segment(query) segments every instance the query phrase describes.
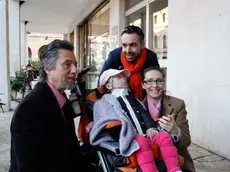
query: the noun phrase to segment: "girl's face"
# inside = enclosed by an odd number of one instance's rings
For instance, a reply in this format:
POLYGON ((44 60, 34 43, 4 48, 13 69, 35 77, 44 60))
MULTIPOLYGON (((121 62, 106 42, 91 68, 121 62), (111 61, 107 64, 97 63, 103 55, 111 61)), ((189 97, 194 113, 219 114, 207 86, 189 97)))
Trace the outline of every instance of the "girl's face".
POLYGON ((162 97, 164 89, 164 80, 163 76, 160 71, 155 70, 151 70, 147 72, 146 72, 144 76, 144 80, 142 84, 142 88, 146 90, 147 95, 153 98, 154 99, 160 99, 162 97))
POLYGON ((111 90, 112 89, 124 88, 128 88, 129 87, 128 82, 128 78, 126 77, 121 73, 115 76, 110 77, 110 78, 106 85, 107 89, 111 90))

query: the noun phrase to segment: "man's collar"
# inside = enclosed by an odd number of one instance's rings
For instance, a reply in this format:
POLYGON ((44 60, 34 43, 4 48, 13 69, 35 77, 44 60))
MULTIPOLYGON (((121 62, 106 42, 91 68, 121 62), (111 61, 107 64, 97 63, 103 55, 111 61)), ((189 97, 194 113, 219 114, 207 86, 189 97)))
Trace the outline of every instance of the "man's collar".
POLYGON ((59 105, 60 108, 62 108, 66 102, 67 100, 64 90, 62 93, 58 90, 48 81, 47 82, 47 83, 51 90, 55 96, 59 105))

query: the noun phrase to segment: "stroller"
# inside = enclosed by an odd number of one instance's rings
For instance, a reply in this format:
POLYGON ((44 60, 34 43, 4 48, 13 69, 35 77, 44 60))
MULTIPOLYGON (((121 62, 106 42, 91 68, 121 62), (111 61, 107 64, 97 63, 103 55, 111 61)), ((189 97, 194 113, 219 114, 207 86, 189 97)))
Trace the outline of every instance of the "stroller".
MULTIPOLYGON (((87 133, 87 127, 91 125, 93 120, 93 106, 96 101, 102 97, 104 93, 102 88, 86 89, 84 80, 82 82, 82 77, 91 69, 86 67, 78 77, 76 84, 76 90, 72 91, 76 93, 79 104, 81 108, 81 113, 79 125, 77 133, 78 133, 78 137, 82 144, 81 148, 83 152, 95 167, 95 171, 112 172, 142 172, 137 162, 136 158, 134 154, 128 157, 125 157, 120 154, 119 145, 119 135, 121 128, 121 121, 114 121, 109 123, 104 127, 103 131, 103 135, 111 135, 114 141, 98 145, 99 146, 93 146, 89 144, 89 137, 87 133)), ((167 172, 166 167, 162 159, 161 154, 159 149, 156 145, 152 145, 152 151, 156 160, 156 165, 160 172, 167 172)), ((181 167, 184 162, 183 156, 178 156, 178 160, 181 167)))

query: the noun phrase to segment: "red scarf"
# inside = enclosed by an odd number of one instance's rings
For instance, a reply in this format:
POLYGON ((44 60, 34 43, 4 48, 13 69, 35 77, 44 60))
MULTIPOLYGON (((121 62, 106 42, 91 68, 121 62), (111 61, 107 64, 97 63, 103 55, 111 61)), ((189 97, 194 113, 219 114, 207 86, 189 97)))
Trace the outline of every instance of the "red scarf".
POLYGON ((136 63, 131 63, 127 61, 125 56, 123 52, 121 52, 121 59, 122 65, 123 65, 125 69, 127 69, 131 72, 130 81, 130 85, 131 89, 134 93, 134 94, 139 100, 143 100, 144 96, 143 94, 143 90, 141 84, 142 80, 140 71, 144 64, 146 60, 146 48, 143 48, 140 54, 135 62, 136 63))

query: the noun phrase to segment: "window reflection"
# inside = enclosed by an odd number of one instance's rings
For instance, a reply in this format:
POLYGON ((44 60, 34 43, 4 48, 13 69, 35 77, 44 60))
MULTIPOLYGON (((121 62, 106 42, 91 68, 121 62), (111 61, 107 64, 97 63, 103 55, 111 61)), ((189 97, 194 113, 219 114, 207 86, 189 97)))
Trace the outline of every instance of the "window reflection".
POLYGON ((97 85, 97 81, 99 73, 108 55, 109 51, 109 45, 110 47, 109 40, 109 21, 110 23, 109 16, 109 4, 107 4, 88 21, 88 37, 87 43, 88 41, 88 47, 87 45, 88 51, 86 61, 87 66, 90 66, 90 71, 88 74, 88 87, 91 88, 95 88, 97 85))
POLYGON ((159 48, 158 47, 158 37, 159 36, 155 35, 154 40, 155 45, 155 49, 159 48))
POLYGON ((101 9, 91 20, 90 18, 88 25, 89 29, 88 40, 89 48, 88 59, 87 57, 88 62, 87 62, 91 67, 91 72, 100 71, 105 60, 108 54, 109 48, 109 6, 107 5, 101 9))
POLYGON ((126 0, 126 4, 125 9, 127 10, 133 7, 139 3, 143 1, 144 0, 126 0))
POLYGON ((146 26, 146 8, 144 7, 140 9, 128 16, 127 17, 127 21, 128 25, 134 25, 140 27, 145 35, 146 35, 145 32, 146 28, 145 30, 146 26))
POLYGON ((163 47, 164 49, 167 48, 167 39, 165 34, 163 37, 163 47))
POLYGON ((153 14, 153 31, 154 39, 153 49, 157 55, 158 58, 161 59, 167 59, 168 35, 168 1, 166 0, 163 0, 159 1, 155 1, 150 4, 153 14))

